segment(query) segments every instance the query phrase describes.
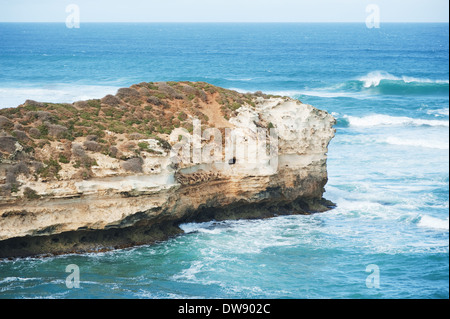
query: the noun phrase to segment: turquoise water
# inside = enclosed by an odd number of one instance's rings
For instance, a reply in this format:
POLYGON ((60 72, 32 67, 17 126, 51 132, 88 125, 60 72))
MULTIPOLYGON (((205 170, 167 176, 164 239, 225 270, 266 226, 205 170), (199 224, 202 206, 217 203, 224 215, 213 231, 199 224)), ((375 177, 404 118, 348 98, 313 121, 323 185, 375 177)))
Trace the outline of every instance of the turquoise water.
POLYGON ((60 102, 68 102, 115 93, 117 88, 145 81, 183 80, 204 81, 245 92, 258 90, 288 95, 332 113, 338 119, 336 136, 330 144, 328 164, 329 177, 325 197, 337 203, 337 208, 330 212, 308 216, 284 216, 267 220, 215 222, 183 225, 186 234, 159 244, 97 254, 71 255, 42 259, 28 259, 0 262, 0 298, 449 298, 449 65, 448 24, 382 24, 380 29, 367 29, 364 24, 82 24, 80 29, 66 29, 64 24, 0 24, 0 107, 16 106, 27 99, 60 102), (80 270, 80 288, 68 289, 65 284, 68 264, 77 264, 80 270), (379 270, 379 288, 367 288, 368 265, 376 265, 379 270))

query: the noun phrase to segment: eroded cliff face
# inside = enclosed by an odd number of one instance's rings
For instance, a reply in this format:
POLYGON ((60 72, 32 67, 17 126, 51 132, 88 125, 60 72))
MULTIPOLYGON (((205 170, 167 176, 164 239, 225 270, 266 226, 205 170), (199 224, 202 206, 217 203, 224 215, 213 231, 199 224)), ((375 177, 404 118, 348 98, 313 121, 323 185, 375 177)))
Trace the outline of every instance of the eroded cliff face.
MULTIPOLYGON (((334 135, 334 118, 326 112, 289 98, 268 96, 260 94, 245 95, 246 99, 230 113, 224 109, 218 93, 203 90, 194 101, 208 120, 204 124, 198 113, 185 111, 179 119, 193 124, 186 129, 182 124, 156 136, 140 135, 132 139, 124 133, 110 131, 106 126, 103 139, 109 141, 114 136, 114 146, 121 154, 114 156, 97 148, 98 139, 91 136, 79 136, 68 141, 54 138, 33 153, 33 159, 24 157, 26 164, 22 174, 17 166, 26 145, 13 135, 3 134, 3 139, 9 143, 0 148, 6 154, 2 160, 6 188, 11 167, 19 171, 15 178, 15 192, 3 192, 0 202, 0 257, 17 257, 44 254, 55 254, 105 250, 155 242, 183 232, 177 227, 182 222, 248 218, 263 218, 283 214, 306 214, 328 210, 332 204, 322 198, 327 179, 326 158, 328 144, 334 135), (30 167, 38 158, 50 158, 56 153, 63 154, 68 147, 72 153, 59 162, 57 179, 37 174, 52 166, 48 161, 37 171, 30 167), (87 157, 92 161, 90 165, 80 169, 78 160, 87 157), (129 142, 139 146, 138 151, 126 147, 129 142)), ((165 102, 171 107, 178 106, 182 97, 165 102)), ((32 126, 26 129, 22 123, 22 131, 31 136, 32 126)), ((15 119, 5 118, 2 123, 13 125, 15 119)), ((111 102, 125 105, 129 102, 121 100, 111 102)), ((154 105, 160 103, 150 98, 154 105)), ((100 109, 108 107, 101 103, 100 109)))

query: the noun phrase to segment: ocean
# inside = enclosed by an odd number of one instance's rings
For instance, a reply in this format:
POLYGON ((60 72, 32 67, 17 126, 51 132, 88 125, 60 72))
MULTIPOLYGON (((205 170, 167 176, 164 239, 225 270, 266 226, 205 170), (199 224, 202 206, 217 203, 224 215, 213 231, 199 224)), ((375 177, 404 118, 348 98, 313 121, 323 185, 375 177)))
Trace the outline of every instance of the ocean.
POLYGON ((68 255, 41 259, 31 258, 0 262, 0 298, 437 298, 449 298, 449 24, 382 24, 379 29, 368 29, 365 24, 118 24, 82 23, 79 29, 67 29, 64 23, 0 23, 0 107, 14 107, 28 99, 50 102, 71 102, 115 93, 118 88, 145 81, 202 81, 243 92, 261 91, 291 96, 333 114, 337 118, 336 135, 329 146, 328 161, 329 180, 324 196, 338 205, 329 212, 307 216, 285 216, 262 220, 195 223, 182 225, 185 234, 157 244, 96 254, 68 255), (79 267, 80 287, 71 289, 66 286, 66 266, 75 264, 79 267))

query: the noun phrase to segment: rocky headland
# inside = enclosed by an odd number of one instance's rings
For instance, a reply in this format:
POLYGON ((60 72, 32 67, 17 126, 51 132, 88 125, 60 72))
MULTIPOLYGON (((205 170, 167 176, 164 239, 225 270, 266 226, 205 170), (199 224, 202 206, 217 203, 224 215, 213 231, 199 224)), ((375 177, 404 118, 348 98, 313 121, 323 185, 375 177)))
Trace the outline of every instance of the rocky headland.
POLYGON ((327 175, 326 164, 328 145, 334 134, 335 119, 328 113, 290 98, 256 93, 240 93, 201 82, 156 82, 138 84, 118 90, 116 95, 68 104, 45 103, 28 100, 17 108, 0 109, 0 258, 101 251, 151 243, 182 233, 178 225, 185 222, 249 218, 264 218, 287 214, 307 214, 329 210, 333 204, 323 198, 327 175))

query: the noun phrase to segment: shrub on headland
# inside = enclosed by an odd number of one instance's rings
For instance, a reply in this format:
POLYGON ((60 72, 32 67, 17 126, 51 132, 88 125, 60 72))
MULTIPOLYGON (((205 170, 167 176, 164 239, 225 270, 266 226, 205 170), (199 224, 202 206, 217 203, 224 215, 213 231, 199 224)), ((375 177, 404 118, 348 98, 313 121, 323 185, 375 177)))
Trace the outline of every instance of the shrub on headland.
POLYGON ((154 138, 157 140, 159 145, 164 149, 166 150, 170 150, 171 148, 171 147, 170 143, 162 138, 158 137, 154 138))
POLYGON ((106 104, 111 106, 115 106, 120 104, 120 101, 116 96, 112 95, 106 95, 105 97, 101 99, 101 103, 106 104))
POLYGON ((140 96, 139 92, 136 90, 132 88, 120 88, 117 92, 116 96, 122 99, 131 97, 135 97, 135 98, 140 96))
POLYGON ((100 144, 94 141, 85 141, 83 145, 87 151, 97 152, 101 151, 102 147, 100 144))
POLYGON ((96 141, 98 140, 98 136, 96 135, 89 135, 87 136, 86 137, 86 141, 96 141))
POLYGON ((15 137, 9 136, 1 136, 0 139, 0 151, 1 151, 12 154, 13 153, 16 151, 16 144, 17 140, 15 137))
POLYGON ((142 170, 143 161, 142 158, 138 157, 136 158, 132 158, 122 163, 122 167, 127 171, 129 171, 137 173, 142 172, 143 168, 142 170))
POLYGON ((24 107, 32 107, 36 108, 43 107, 43 103, 32 100, 26 100, 24 104, 23 103, 24 107))
POLYGON ((77 157, 84 157, 86 154, 84 148, 79 144, 73 143, 72 146, 72 154, 77 157))
POLYGON ((139 149, 142 150, 147 150, 149 147, 149 143, 144 141, 145 142, 139 142, 138 145, 139 149))
POLYGON ((23 192, 25 197, 25 198, 30 199, 36 199, 40 198, 36 191, 28 187, 26 187, 23 192))
POLYGON ((54 178, 58 178, 58 174, 62 167, 60 165, 58 161, 52 158, 44 162, 45 166, 44 166, 36 172, 40 177, 53 179, 54 178))
POLYGON ((132 133, 128 134, 128 138, 131 140, 136 140, 143 139, 145 136, 139 133, 135 132, 136 133, 132 133))
POLYGON ((15 173, 11 171, 7 171, 5 178, 5 183, 11 185, 16 183, 17 182, 16 175, 15 173))
POLYGON ((33 127, 34 128, 30 128, 28 132, 29 132, 30 136, 34 138, 39 138, 41 134, 39 130, 38 129, 33 127))
POLYGON ((12 121, 10 121, 7 117, 3 116, 0 116, 0 129, 9 129, 13 128, 14 125, 12 121))
POLYGON ((54 120, 54 115, 51 113, 47 111, 41 111, 43 110, 39 111, 33 111, 27 112, 26 117, 31 121, 38 120, 42 122, 49 122, 54 120))
POLYGON ((29 140, 29 138, 26 133, 20 130, 13 130, 12 132, 12 136, 16 137, 19 141, 25 141, 29 140))
POLYGON ((75 173, 72 177, 73 179, 77 180, 81 179, 86 180, 94 176, 93 175, 92 171, 88 168, 85 168, 83 167, 75 173))
POLYGON ((182 94, 175 89, 171 86, 165 82, 159 82, 155 84, 158 86, 159 91, 163 92, 163 93, 168 95, 171 98, 178 99, 182 99, 184 98, 183 94, 182 94))
POLYGON ((30 171, 27 165, 23 162, 19 162, 11 167, 8 171, 15 175, 16 176, 20 175, 21 174, 26 175, 26 176, 30 174, 30 171))
POLYGON ((83 108, 87 108, 89 107, 89 103, 88 105, 87 101, 76 101, 78 102, 74 102, 73 106, 74 104, 75 107, 83 109, 83 108))
POLYGON ((89 169, 93 166, 97 166, 98 165, 95 159, 89 157, 89 156, 86 155, 76 160, 75 161, 74 168, 85 167, 83 168, 89 169))
POLYGON ((9 184, 0 184, 0 196, 9 196, 11 193, 11 185, 9 184))
POLYGON ((70 159, 68 158, 67 157, 65 154, 60 154, 59 157, 59 162, 62 163, 66 164, 70 162, 70 159))
POLYGON ((147 98, 147 102, 154 105, 158 106, 163 104, 162 102, 158 97, 154 96, 150 96, 147 98))
POLYGON ((61 125, 49 124, 47 124, 48 128, 48 134, 56 138, 61 138, 65 137, 68 131, 69 130, 65 127, 61 125))
POLYGON ((117 147, 113 146, 112 145, 109 149, 109 156, 115 158, 118 156, 118 151, 117 147))

